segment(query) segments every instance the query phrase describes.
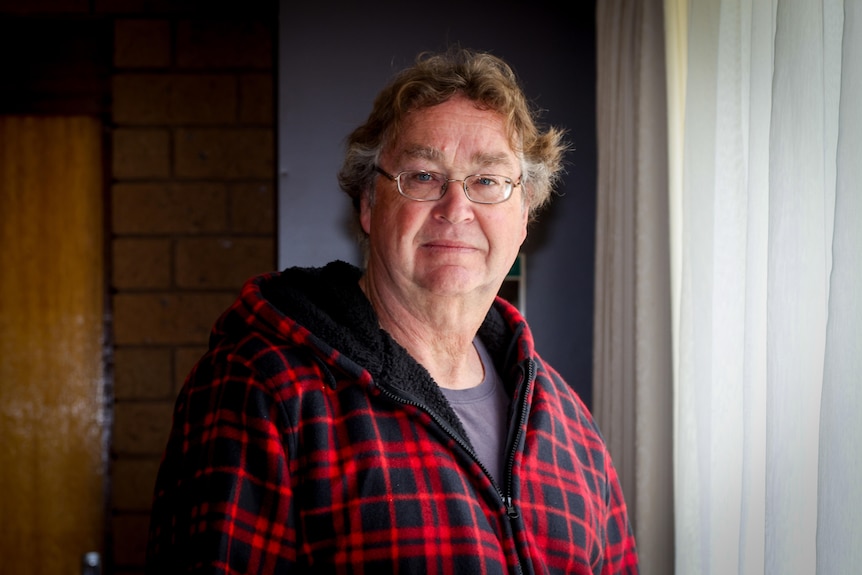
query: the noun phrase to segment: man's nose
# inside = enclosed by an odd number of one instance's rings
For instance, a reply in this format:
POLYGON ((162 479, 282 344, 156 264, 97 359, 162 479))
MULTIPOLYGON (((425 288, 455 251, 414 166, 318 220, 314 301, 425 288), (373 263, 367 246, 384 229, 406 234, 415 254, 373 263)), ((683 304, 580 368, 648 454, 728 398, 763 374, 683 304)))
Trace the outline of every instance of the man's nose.
POLYGON ((474 215, 474 203, 468 198, 466 194, 463 180, 449 179, 445 185, 445 191, 443 197, 435 203, 435 211, 437 216, 451 223, 459 223, 472 220, 474 215))

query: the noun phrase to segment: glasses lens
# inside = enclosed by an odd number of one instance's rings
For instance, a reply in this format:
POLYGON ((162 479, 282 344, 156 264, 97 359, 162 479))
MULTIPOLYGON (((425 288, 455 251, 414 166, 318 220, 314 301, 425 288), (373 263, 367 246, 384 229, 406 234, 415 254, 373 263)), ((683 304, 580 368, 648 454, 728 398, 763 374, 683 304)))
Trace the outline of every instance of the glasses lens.
POLYGON ((465 183, 467 190, 467 195, 472 201, 480 203, 498 203, 507 200, 513 189, 513 184, 511 180, 502 176, 494 175, 476 175, 468 178, 465 183))
POLYGON ((446 178, 441 174, 423 171, 406 171, 399 174, 398 180, 399 188, 402 194, 410 198, 418 200, 435 200, 442 197, 444 186, 446 182, 446 178))

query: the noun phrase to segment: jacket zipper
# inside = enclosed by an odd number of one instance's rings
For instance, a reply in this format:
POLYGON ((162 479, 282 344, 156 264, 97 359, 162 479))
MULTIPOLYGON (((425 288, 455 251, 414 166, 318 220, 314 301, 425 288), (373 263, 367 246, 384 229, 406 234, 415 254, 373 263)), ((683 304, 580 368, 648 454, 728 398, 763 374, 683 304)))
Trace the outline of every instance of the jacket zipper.
MULTIPOLYGON (((505 494, 471 447, 435 412, 423 404, 415 400, 406 398, 391 391, 384 386, 378 385, 377 388, 388 398, 399 403, 417 408, 423 411, 453 439, 460 447, 466 451, 490 480, 506 510, 506 514, 511 521, 521 516, 513 500, 512 489, 516 451, 527 415, 528 409, 528 403, 526 399, 532 387, 535 369, 533 360, 529 358, 527 378, 524 391, 520 396, 520 402, 519 415, 515 437, 511 445, 507 462, 505 494)), ((517 568, 518 574, 523 572, 519 558, 517 568)))
POLYGON ((445 430, 448 435, 461 447, 467 452, 489 478, 491 482, 501 499, 505 505, 506 499, 511 499, 511 497, 506 498, 498 485, 485 466, 479 459, 471 447, 441 418, 433 411, 422 403, 399 395, 382 386, 378 385, 378 389, 388 398, 404 405, 408 405, 420 409, 430 416, 435 423, 445 430))
POLYGON ((533 382, 535 369, 533 360, 529 358, 527 378, 524 391, 520 396, 519 416, 516 428, 516 434, 509 450, 509 454, 506 471, 506 496, 504 501, 507 509, 507 514, 510 518, 515 519, 519 517, 519 513, 513 502, 512 493, 512 489, 515 457, 518 444, 526 421, 528 409, 528 404, 526 400, 530 393, 533 382))

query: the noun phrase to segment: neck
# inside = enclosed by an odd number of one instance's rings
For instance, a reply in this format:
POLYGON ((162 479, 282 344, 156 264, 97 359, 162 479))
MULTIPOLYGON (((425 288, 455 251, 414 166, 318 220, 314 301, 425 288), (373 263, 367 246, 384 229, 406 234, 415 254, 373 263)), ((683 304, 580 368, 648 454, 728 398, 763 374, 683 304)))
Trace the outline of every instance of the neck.
POLYGON ((426 369, 440 386, 452 389, 464 389, 479 385, 485 376, 479 355, 472 343, 494 298, 479 302, 470 297, 454 296, 441 297, 428 294, 420 298, 400 298, 388 291, 380 289, 367 273, 360 281, 360 285, 376 312, 380 325, 426 369))

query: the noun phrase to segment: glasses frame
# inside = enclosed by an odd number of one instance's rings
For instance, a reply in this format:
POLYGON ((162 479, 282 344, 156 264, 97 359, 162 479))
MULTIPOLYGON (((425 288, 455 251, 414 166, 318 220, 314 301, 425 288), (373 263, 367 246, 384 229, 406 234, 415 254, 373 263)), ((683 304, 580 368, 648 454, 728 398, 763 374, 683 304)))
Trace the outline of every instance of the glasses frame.
POLYGON ((454 182, 461 182, 463 191, 468 200, 474 203, 485 205, 494 205, 502 203, 511 198, 515 189, 522 184, 520 176, 516 183, 512 178, 497 174, 475 174, 469 175, 462 179, 451 179, 440 173, 423 170, 404 170, 393 176, 384 170, 380 166, 374 165, 375 171, 396 183, 397 189, 400 195, 413 201, 422 202, 438 201, 443 198, 448 190, 449 183, 454 182), (402 190, 401 183, 401 175, 412 172, 435 174, 442 176, 444 181, 439 196, 435 198, 430 198, 420 199, 408 195, 402 190), (483 176, 490 177, 501 178, 513 183, 507 195, 501 200, 492 202, 476 200, 470 196, 467 185, 466 180, 471 178, 483 176))

